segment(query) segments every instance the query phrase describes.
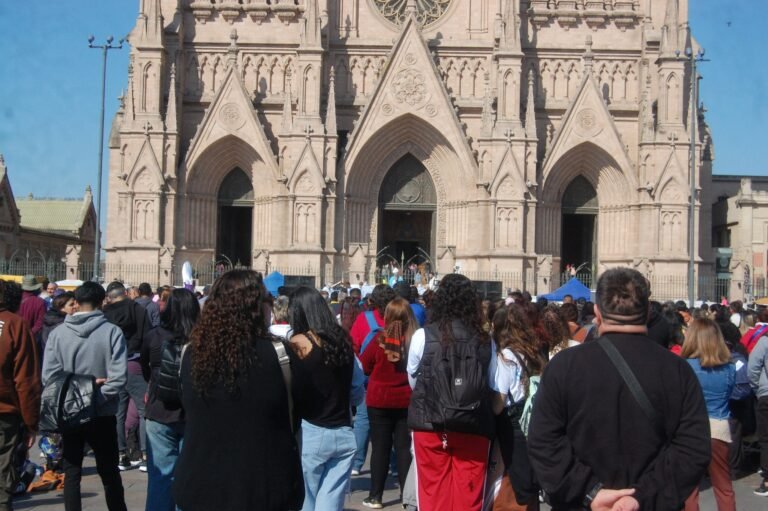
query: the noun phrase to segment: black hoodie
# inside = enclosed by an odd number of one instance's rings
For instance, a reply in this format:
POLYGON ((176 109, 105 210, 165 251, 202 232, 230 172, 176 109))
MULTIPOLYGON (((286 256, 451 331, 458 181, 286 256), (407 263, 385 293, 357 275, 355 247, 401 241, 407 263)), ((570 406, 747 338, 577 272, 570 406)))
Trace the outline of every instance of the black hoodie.
POLYGON ((40 350, 41 356, 44 352, 44 349, 49 335, 52 330, 65 321, 66 314, 50 308, 46 313, 43 319, 43 327, 41 331, 41 337, 40 350))
POLYGON ((121 329, 126 340, 128 359, 137 358, 141 352, 142 346, 145 338, 151 327, 144 308, 132 300, 127 298, 109 304, 103 307, 103 312, 108 321, 121 329))

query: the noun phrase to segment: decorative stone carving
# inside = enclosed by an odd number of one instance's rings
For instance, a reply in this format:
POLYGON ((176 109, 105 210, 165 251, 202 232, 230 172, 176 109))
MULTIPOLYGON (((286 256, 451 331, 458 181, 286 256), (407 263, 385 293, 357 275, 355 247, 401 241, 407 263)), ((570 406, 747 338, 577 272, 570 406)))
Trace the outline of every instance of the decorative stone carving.
MULTIPOLYGON (((428 26, 438 21, 450 6, 452 0, 419 0, 415 2, 416 16, 418 23, 424 26, 428 26)), ((381 15, 390 22, 400 26, 407 18, 408 0, 371 0, 375 7, 381 15)))
POLYGON ((602 127, 599 122, 597 114, 592 108, 585 108, 578 113, 576 117, 576 122, 574 126, 575 131, 581 136, 585 138, 591 138, 597 135, 602 131, 602 127))
POLYGON ((315 191, 315 187, 310 177, 306 173, 298 180, 296 187, 296 192, 304 194, 310 194, 315 191))
POLYGON ((234 103, 228 103, 223 106, 219 113, 219 119, 223 125, 229 129, 234 131, 240 128, 245 124, 245 120, 240 111, 238 106, 234 103))
POLYGON ((388 103, 386 103, 382 105, 382 113, 385 115, 389 116, 393 114, 394 113, 394 109, 392 105, 388 103))
POLYGON ((427 90, 424 75, 416 69, 410 68, 406 68, 397 73, 392 83, 392 92, 397 101, 401 103, 405 103, 410 106, 416 106, 422 104, 425 100, 427 96, 427 90))

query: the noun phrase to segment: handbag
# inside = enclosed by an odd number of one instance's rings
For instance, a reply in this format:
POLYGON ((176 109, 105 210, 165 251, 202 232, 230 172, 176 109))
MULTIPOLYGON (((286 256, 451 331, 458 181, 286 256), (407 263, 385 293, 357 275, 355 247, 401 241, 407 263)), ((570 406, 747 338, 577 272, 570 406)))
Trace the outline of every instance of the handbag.
POLYGON ((652 405, 647 395, 624 358, 615 346, 605 337, 602 337, 597 340, 598 345, 603 349, 619 373, 643 412, 651 423, 664 438, 665 436, 664 427, 655 408, 652 405))
POLYGON ((89 422, 97 416, 96 404, 97 392, 96 378, 91 375, 81 375, 65 372, 59 372, 49 379, 41 395, 41 407, 39 423, 39 431, 58 432, 63 433, 71 431, 89 422))
POLYGON ((290 367, 290 359, 284 344, 281 340, 273 339, 272 343, 277 355, 286 389, 290 424, 292 433, 296 434, 296 425, 294 415, 294 406, 292 392, 292 377, 290 367))

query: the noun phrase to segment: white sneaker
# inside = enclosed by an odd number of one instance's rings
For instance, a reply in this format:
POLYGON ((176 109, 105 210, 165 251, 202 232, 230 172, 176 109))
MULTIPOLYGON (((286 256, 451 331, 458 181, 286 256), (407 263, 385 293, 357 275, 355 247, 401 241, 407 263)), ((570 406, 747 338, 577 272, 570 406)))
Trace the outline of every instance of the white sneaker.
POLYGON ((148 470, 148 468, 145 462, 142 462, 139 467, 139 471, 146 473, 148 470))
POLYGON ((356 469, 352 469, 351 472, 351 476, 359 476, 360 474, 360 470, 356 469))

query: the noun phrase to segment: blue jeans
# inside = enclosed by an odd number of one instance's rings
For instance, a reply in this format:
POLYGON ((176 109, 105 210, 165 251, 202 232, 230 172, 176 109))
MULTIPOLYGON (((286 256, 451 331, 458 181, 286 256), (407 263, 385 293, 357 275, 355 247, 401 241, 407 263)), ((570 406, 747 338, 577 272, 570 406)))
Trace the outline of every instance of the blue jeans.
POLYGON ((369 440, 370 426, 367 408, 364 400, 356 409, 356 414, 354 417, 353 426, 356 445, 356 451, 353 459, 352 468, 359 471, 361 470, 365 462, 367 455, 369 440))
POLYGON ((330 511, 343 509, 344 499, 349 483, 353 457, 356 447, 354 434, 351 427, 325 428, 312 425, 306 421, 302 421, 302 467, 304 479, 305 495, 302 511, 330 511))
POLYGON ((169 424, 165 424, 147 419, 146 423, 147 441, 147 455, 148 481, 146 503, 146 511, 174 511, 178 509, 175 505, 171 491, 174 471, 183 443, 184 429, 184 423, 180 422, 169 424))

